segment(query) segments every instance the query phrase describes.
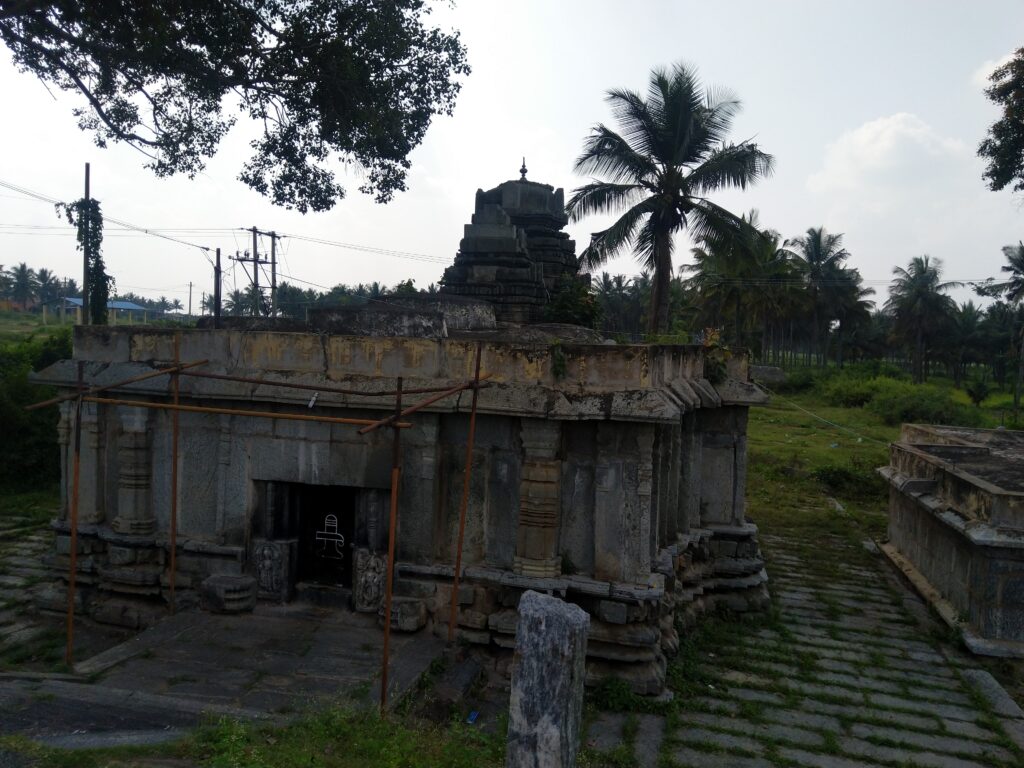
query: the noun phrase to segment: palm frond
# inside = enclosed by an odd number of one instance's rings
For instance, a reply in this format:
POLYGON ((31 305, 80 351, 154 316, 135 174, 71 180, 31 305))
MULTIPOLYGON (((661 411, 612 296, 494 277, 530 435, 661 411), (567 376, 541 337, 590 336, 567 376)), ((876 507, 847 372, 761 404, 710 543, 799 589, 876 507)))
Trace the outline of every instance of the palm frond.
POLYGON ((754 144, 742 144, 725 146, 715 151, 686 177, 686 183, 691 193, 702 195, 728 187, 736 187, 743 189, 760 179, 767 177, 773 172, 774 157, 763 152, 754 144))
POLYGON ((577 221, 586 216, 592 214, 614 213, 636 204, 643 196, 644 188, 636 184, 621 184, 596 181, 575 189, 566 204, 566 211, 572 221, 577 221))
POLYGON ((644 217, 650 213, 651 207, 650 201, 642 200, 628 210, 607 229, 592 234, 590 243, 579 257, 580 265, 589 270, 593 270, 605 263, 622 249, 628 247, 634 243, 636 232, 644 217))
POLYGON ((574 171, 581 175, 610 177, 611 181, 619 183, 645 181, 649 180, 657 174, 658 170, 657 166, 648 156, 637 151, 621 136, 602 124, 597 124, 584 142, 584 151, 577 159, 574 165, 574 171))
POLYGON ((744 225, 741 219, 734 214, 706 199, 693 199, 684 213, 691 235, 696 241, 713 243, 738 237, 744 225))
POLYGON ((621 134, 631 148, 639 153, 650 156, 657 156, 658 125, 643 97, 635 92, 625 89, 612 89, 607 92, 606 101, 611 107, 612 113, 621 128, 621 134))

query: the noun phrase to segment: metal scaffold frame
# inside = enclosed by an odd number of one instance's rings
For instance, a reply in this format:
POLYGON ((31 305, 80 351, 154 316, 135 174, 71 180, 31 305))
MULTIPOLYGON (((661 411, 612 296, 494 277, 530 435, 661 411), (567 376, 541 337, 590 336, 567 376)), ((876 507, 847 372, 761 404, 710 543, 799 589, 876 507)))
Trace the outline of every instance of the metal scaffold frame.
POLYGON ((466 458, 459 515, 447 642, 454 642, 465 526, 472 470, 472 463, 479 389, 485 386, 490 374, 481 372, 482 344, 477 343, 474 379, 449 387, 403 389, 403 377, 397 377, 395 389, 370 391, 289 382, 228 374, 217 374, 195 370, 210 362, 206 359, 181 363, 180 358, 181 332, 174 336, 174 364, 120 381, 87 388, 84 381, 84 361, 78 361, 76 391, 27 406, 27 411, 74 400, 72 481, 69 510, 70 551, 67 595, 65 663, 73 667, 74 627, 74 605, 76 590, 82 414, 83 402, 119 407, 145 408, 172 412, 171 505, 169 527, 169 611, 174 612, 176 572, 179 424, 179 413, 239 416, 277 420, 291 420, 356 426, 358 434, 365 435, 381 428, 390 428, 392 432, 392 455, 384 625, 381 672, 380 707, 382 713, 386 711, 396 537, 399 515, 398 500, 401 477, 401 431, 412 426, 405 418, 444 399, 468 390, 473 391, 466 451, 466 458), (329 416, 323 413, 305 414, 180 404, 180 376, 362 397, 394 397, 394 412, 381 420, 329 416), (105 393, 160 376, 170 376, 171 403, 98 396, 105 393), (403 410, 403 396, 430 395, 403 410))

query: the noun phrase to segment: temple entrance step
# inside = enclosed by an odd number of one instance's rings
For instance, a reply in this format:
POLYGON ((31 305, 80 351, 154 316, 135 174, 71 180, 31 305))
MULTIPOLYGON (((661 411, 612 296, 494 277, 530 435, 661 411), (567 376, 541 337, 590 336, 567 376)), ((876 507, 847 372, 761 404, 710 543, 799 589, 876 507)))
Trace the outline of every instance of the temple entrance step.
POLYGON ((296 586, 294 602, 310 603, 317 606, 350 610, 352 605, 352 589, 345 587, 318 584, 309 582, 298 582, 296 586))

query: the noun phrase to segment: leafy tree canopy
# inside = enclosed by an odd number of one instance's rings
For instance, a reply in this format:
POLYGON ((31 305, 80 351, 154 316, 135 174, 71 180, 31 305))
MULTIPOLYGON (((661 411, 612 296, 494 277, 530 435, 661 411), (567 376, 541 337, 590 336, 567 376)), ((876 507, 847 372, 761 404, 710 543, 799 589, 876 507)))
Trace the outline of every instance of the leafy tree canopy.
POLYGON ((1014 191, 1024 190, 1024 48, 1019 48, 1012 59, 995 70, 990 77, 991 84, 984 93, 1002 110, 1002 115, 989 129, 986 137, 979 146, 978 155, 988 162, 983 176, 991 190, 1000 190, 1011 184, 1014 191))
POLYGON ((74 111, 81 129, 93 132, 98 146, 123 140, 149 156, 148 166, 159 176, 199 173, 236 120, 224 106, 236 103, 261 129, 251 143, 253 154, 241 170, 239 179, 277 204, 304 212, 328 210, 346 194, 330 167, 332 159, 360 169, 364 175, 360 190, 385 203, 405 187, 409 153, 421 142, 434 115, 451 113, 460 86, 455 77, 470 72, 458 34, 425 27, 426 0, 170 0, 157 3, 140 0, 0 0, 0 38, 11 48, 16 65, 50 85, 82 95, 87 103, 74 111))

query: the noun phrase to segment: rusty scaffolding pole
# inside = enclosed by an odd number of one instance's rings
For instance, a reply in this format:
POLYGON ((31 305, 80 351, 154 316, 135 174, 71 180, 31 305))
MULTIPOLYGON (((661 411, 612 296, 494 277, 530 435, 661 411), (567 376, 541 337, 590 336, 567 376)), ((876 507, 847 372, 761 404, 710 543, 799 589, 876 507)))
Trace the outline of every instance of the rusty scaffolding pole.
MULTIPOLYGON (((75 581, 77 566, 77 547, 80 465, 82 410, 82 399, 79 393, 75 410, 71 499, 69 514, 70 531, 69 572, 67 599, 65 664, 70 668, 73 662, 75 581)), ((80 394, 83 388, 84 363, 79 360, 77 370, 78 389, 80 394)))
MULTIPOLYGON (((164 375, 170 374, 206 364, 208 360, 201 360, 180 365, 168 367, 116 382, 67 395, 59 396, 26 406, 23 410, 30 411, 76 399, 84 395, 93 395, 164 375)), ((84 365, 81 361, 78 365, 84 365)))
POLYGON ((458 595, 461 572, 464 536, 471 476, 479 388, 481 376, 480 371, 481 365, 482 345, 478 343, 476 351, 475 366, 469 427, 467 436, 466 455, 464 471, 464 479, 459 514, 459 522, 454 569, 447 643, 454 643, 454 638, 458 607, 458 595))
MULTIPOLYGON (((169 584, 169 613, 175 613, 176 562, 177 534, 178 488, 179 415, 179 410, 173 410, 171 416, 172 420, 171 481, 170 515, 169 530, 170 565, 169 584)), ((179 405, 179 371, 175 371, 171 376, 171 382, 173 402, 175 406, 179 405)), ((174 360, 175 366, 180 366, 180 350, 181 332, 177 331, 174 337, 174 360)))
MULTIPOLYGON (((390 497, 388 544, 384 616, 384 635, 381 674, 380 705, 381 715, 386 712, 387 700, 392 604, 397 520, 401 449, 400 444, 400 431, 396 426, 393 430, 392 445, 392 463, 390 497)), ((395 407, 395 419, 393 423, 397 425, 402 407, 402 377, 398 377, 396 382, 395 407)))

